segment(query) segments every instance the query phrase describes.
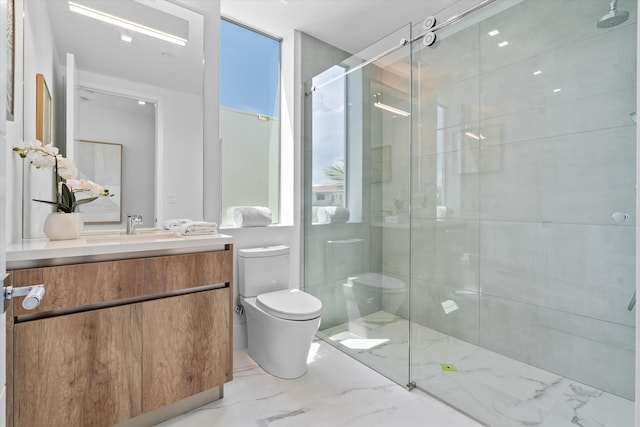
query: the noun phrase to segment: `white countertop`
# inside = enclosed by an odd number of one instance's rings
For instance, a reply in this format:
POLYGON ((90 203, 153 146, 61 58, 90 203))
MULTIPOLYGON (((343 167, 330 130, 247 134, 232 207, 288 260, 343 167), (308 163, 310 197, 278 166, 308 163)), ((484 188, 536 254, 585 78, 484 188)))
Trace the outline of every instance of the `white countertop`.
POLYGON ((114 231, 108 232, 100 231, 83 233, 80 238, 71 240, 51 241, 47 239, 27 239, 7 245, 6 252, 7 269, 13 269, 101 261, 120 259, 167 255, 208 251, 225 249, 225 245, 233 243, 233 237, 224 234, 185 236, 164 230, 148 230, 140 230, 136 235, 127 235, 123 232, 114 231))

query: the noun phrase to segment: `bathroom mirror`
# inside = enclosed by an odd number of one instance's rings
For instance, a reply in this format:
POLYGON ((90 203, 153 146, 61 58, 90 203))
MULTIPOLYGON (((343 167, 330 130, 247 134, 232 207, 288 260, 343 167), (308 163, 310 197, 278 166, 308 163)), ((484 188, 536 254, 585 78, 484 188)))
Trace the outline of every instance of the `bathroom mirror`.
MULTIPOLYGON (((24 0, 23 27, 24 68, 23 73, 24 105, 24 140, 36 139, 35 126, 30 117, 35 117, 35 73, 44 74, 52 96, 52 141, 66 156, 77 160, 73 140, 106 141, 122 145, 123 153, 134 152, 140 156, 136 161, 150 166, 152 175, 139 180, 135 168, 127 168, 127 154, 122 166, 122 194, 134 194, 136 190, 150 196, 144 206, 133 200, 123 213, 143 214, 145 227, 156 226, 161 203, 162 180, 171 181, 171 174, 159 173, 166 150, 181 144, 201 147, 203 142, 203 119, 204 15, 179 4, 188 2, 158 0, 66 0, 48 1, 24 0), (132 99, 146 106, 153 116, 154 147, 152 151, 140 152, 133 141, 119 141, 107 131, 119 128, 119 122, 110 121, 106 116, 88 126, 83 120, 82 109, 95 98, 94 94, 107 94, 132 99), (90 17, 91 10, 120 18, 173 35, 182 40, 179 44, 90 17), (73 8, 82 8, 82 13, 75 13, 73 8), (73 61, 69 63, 68 54, 72 54, 73 61), (150 199, 153 207, 147 208, 150 199)), ((42 213, 30 202, 43 182, 26 177, 23 189, 23 238, 41 237, 42 213)), ((121 221, 89 225, 85 228, 121 228, 125 225, 121 221)), ((136 135, 140 130, 128 129, 127 134, 136 135)), ((29 168, 25 168, 25 175, 34 174, 29 168)))
POLYGON ((78 178, 92 181, 109 190, 113 197, 101 197, 90 203, 82 204, 78 210, 82 213, 85 224, 102 223, 121 223, 122 189, 121 181, 122 169, 122 144, 83 140, 76 140, 74 149, 75 162, 79 172, 78 178))

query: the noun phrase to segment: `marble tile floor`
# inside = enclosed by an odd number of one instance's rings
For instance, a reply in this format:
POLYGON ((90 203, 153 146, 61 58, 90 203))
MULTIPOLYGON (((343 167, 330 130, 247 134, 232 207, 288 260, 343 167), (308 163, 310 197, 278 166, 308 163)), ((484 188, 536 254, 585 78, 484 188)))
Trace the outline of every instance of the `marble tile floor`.
POLYGON ((295 380, 279 379, 264 372, 246 353, 245 349, 234 352, 234 380, 225 386, 225 398, 158 425, 164 427, 305 427, 361 426, 367 427, 477 427, 481 425, 448 406, 417 389, 407 390, 326 343, 318 340, 313 343, 309 356, 309 368, 307 374, 295 380))
MULTIPOLYGON (((632 427, 634 423, 634 402, 509 358, 414 323, 412 333, 412 379, 421 388, 467 414, 493 427, 520 427, 524 426, 557 427, 632 427), (443 364, 455 367, 456 371, 443 370, 443 364)), ((408 336, 409 332, 408 321, 383 311, 379 311, 350 322, 321 331, 320 335, 390 378, 399 381, 406 377, 409 355, 408 336)))

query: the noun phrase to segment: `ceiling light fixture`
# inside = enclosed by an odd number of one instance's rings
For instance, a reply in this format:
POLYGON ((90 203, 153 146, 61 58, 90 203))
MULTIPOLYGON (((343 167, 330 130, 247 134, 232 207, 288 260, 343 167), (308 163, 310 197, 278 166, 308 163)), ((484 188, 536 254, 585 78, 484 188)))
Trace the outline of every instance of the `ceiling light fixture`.
POLYGON ((538 70, 534 72, 533 75, 539 75, 543 72, 540 70, 538 70))
POLYGON ((561 88, 557 88, 552 91, 555 93, 561 92, 561 88))
POLYGON ((76 13, 85 16, 129 30, 182 46, 186 46, 186 39, 151 28, 98 10, 90 8, 72 1, 69 1, 69 10, 76 13))
POLYGON ((132 37, 128 35, 123 34, 122 36, 121 34, 121 40, 125 42, 131 43, 132 41, 132 37))
POLYGON ((410 113, 405 111, 388 105, 383 103, 377 102, 376 101, 373 105, 378 108, 394 113, 398 114, 404 117, 410 116, 410 113))
POLYGON ((142 100, 139 100, 138 103, 140 105, 146 105, 146 102, 142 100))
POLYGON ((509 43, 507 41, 503 41, 499 43, 498 46, 500 47, 504 47, 508 45, 509 43))
POLYGON ((501 33, 497 30, 493 30, 489 32, 488 35, 492 37, 497 35, 501 33))
POLYGON ((471 132, 465 132, 465 135, 468 136, 473 139, 478 140, 482 140, 486 139, 486 137, 480 134, 479 136, 471 132))

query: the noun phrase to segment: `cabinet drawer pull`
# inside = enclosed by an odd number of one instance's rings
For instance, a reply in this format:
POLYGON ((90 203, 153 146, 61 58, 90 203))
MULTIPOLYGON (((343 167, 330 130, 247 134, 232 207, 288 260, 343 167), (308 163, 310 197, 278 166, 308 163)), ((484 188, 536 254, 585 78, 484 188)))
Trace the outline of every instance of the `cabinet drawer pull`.
POLYGON ((4 299, 9 300, 14 297, 25 296, 25 297, 22 303, 23 308, 27 310, 32 310, 38 307, 45 295, 45 288, 44 284, 39 284, 30 286, 14 288, 10 286, 4 288, 4 299))

